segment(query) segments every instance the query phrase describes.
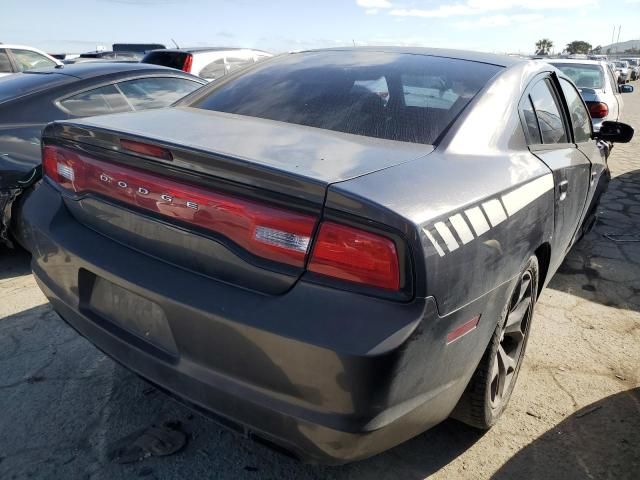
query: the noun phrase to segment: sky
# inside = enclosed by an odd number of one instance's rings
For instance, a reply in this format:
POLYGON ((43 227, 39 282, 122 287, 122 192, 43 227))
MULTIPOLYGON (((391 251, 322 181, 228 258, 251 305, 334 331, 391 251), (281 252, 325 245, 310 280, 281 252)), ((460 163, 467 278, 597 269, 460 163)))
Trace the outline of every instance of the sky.
POLYGON ((56 0, 0 0, 2 15, 0 42, 30 45, 52 53, 77 53, 93 50, 99 45, 108 48, 115 42, 161 43, 173 47, 172 38, 181 46, 233 46, 262 49, 276 53, 295 50, 350 45, 395 45, 455 48, 506 53, 533 53, 536 41, 544 37, 552 39, 556 53, 572 40, 585 40, 594 46, 611 44, 614 27, 621 26, 620 41, 640 38, 640 0, 332 0, 56 0))

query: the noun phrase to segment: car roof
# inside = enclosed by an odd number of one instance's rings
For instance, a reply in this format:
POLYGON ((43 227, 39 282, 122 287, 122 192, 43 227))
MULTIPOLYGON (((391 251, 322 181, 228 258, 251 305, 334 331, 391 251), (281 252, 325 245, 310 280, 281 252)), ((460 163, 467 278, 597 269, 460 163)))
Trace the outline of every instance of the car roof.
POLYGON ((529 61, 530 60, 526 59, 497 54, 481 52, 461 50, 420 47, 380 46, 375 47, 337 47, 324 49, 300 51, 291 53, 323 52, 340 51, 357 51, 387 53, 408 54, 430 56, 472 61, 506 67, 529 61))
POLYGON ((8 44, 0 43, 0 48, 20 49, 24 49, 38 51, 42 51, 42 50, 31 46, 16 44, 8 44))
POLYGON ((557 58, 552 58, 548 59, 541 60, 549 63, 580 64, 602 65, 610 62, 603 60, 574 59, 557 58))
POLYGON ((146 53, 155 52, 181 52, 192 53, 207 52, 230 51, 234 51, 247 50, 265 53, 269 52, 251 48, 237 47, 185 47, 187 48, 165 49, 158 49, 152 50, 146 53))
POLYGON ((155 71, 164 73, 179 74, 183 73, 178 70, 171 68, 157 65, 140 63, 102 62, 82 62, 84 63, 69 64, 57 67, 42 69, 36 69, 30 70, 31 74, 38 73, 57 73, 75 77, 81 79, 87 79, 111 74, 129 72, 152 73, 155 71))

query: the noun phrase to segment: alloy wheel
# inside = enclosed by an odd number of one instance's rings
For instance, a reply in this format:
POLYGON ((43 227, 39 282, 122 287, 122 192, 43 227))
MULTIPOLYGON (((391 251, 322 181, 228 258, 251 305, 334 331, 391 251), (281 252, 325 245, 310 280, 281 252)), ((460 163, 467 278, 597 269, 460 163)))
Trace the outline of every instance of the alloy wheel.
POLYGON ((501 334, 499 347, 496 352, 491 372, 490 401, 492 409, 498 409, 503 403, 503 399, 507 398, 517 374, 530 324, 533 311, 534 299, 532 273, 528 269, 521 277, 512 297, 501 334))

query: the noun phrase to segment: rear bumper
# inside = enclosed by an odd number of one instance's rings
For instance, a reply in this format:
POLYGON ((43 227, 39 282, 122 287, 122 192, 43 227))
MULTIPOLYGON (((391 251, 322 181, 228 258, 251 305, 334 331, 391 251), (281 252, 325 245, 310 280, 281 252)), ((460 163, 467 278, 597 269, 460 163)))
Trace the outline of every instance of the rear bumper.
POLYGON ((79 224, 66 209, 57 192, 45 183, 27 200, 24 210, 25 226, 29 231, 35 277, 57 312, 82 335, 120 363, 177 396, 215 415, 223 424, 282 447, 305 461, 336 464, 368 457, 407 440, 445 419, 455 406, 483 352, 495 325, 481 321, 478 329, 447 346, 446 334, 486 308, 487 319, 507 287, 501 288, 447 317, 439 317, 433 299, 417 299, 407 304, 385 301, 300 281, 285 295, 270 296, 241 289, 170 265, 119 244, 79 224), (144 317, 167 325, 148 325, 149 339, 95 307, 97 284, 113 285, 125 295, 151 302, 156 313, 145 310, 144 317))

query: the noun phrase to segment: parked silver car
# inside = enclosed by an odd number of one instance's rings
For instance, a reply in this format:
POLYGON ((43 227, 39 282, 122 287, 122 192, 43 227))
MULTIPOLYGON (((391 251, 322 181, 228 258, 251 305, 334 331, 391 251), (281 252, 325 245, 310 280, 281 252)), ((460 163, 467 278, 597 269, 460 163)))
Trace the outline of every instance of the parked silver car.
POLYGON ((629 67, 629 63, 625 61, 614 61, 615 70, 619 73, 618 78, 618 83, 622 84, 630 81, 631 74, 630 76, 631 71, 629 67))
POLYGON ((630 80, 637 80, 640 76, 640 58, 625 58, 620 60, 627 62, 629 64, 630 74, 630 80))
POLYGON ((623 101, 620 93, 632 92, 634 88, 630 85, 618 85, 613 72, 605 61, 559 59, 549 62, 570 78, 578 88, 589 109, 593 122, 594 130, 598 132, 603 121, 618 121, 622 120, 623 101))

